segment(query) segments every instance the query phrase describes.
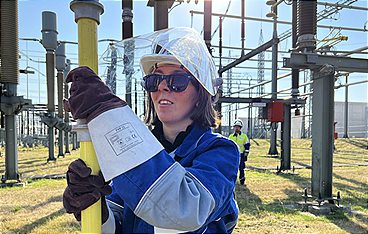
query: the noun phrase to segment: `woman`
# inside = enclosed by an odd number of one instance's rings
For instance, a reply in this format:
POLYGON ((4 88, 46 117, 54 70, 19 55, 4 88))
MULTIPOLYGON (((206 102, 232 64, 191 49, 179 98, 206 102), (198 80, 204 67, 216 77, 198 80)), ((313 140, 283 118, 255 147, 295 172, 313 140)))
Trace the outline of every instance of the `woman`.
MULTIPOLYGON (((152 133, 164 149, 131 165, 113 178, 111 183, 112 193, 103 200, 103 232, 130 233, 181 233, 185 232, 206 233, 231 233, 237 222, 238 209, 233 195, 239 162, 239 148, 231 141, 218 134, 213 134, 210 128, 216 126, 216 114, 213 108, 213 98, 216 94, 218 84, 214 64, 203 41, 193 29, 180 28, 167 30, 159 33, 165 38, 165 43, 158 43, 161 49, 157 54, 143 56, 140 61, 144 76, 142 84, 148 95, 148 109, 145 122, 154 126, 152 133), (172 37, 172 33, 178 33, 179 37, 172 37)), ((68 171, 68 185, 64 194, 64 206, 69 213, 74 213, 78 217, 83 209, 110 192, 110 187, 102 183, 102 175, 92 176, 83 162, 79 159, 71 164, 68 171), (91 198, 89 203, 82 199, 87 196, 91 198)), ((112 108, 101 108, 105 110, 121 106, 128 108, 123 101, 117 101, 111 103, 112 108)), ((79 71, 71 73, 80 77, 84 75, 79 71)), ((149 141, 148 147, 154 147, 155 142, 149 141)), ((103 100, 117 100, 115 96, 103 100)), ((96 114, 92 114, 95 119, 101 118, 96 114)), ((106 179, 105 170, 101 167, 106 179)), ((119 117, 127 118, 125 114, 119 117)), ((137 135, 142 135, 138 130, 137 135)))

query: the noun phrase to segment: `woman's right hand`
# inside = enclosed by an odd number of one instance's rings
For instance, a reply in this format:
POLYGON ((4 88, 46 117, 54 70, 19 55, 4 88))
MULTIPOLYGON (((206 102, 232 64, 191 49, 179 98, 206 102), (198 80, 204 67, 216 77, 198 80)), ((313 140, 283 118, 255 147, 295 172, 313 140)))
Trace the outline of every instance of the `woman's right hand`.
MULTIPOLYGON (((66 174, 67 180, 67 186, 64 192, 63 197, 63 203, 64 207, 68 213, 73 213, 77 220, 80 221, 81 211, 85 209, 90 206, 96 202, 101 198, 111 193, 112 191, 111 187, 105 181, 101 172, 97 175, 91 175, 92 170, 85 164, 83 160, 77 159, 70 164, 68 170, 66 174)), ((106 202, 103 201, 102 208, 102 221, 103 223, 107 220, 108 216, 108 210, 107 212, 106 202)))

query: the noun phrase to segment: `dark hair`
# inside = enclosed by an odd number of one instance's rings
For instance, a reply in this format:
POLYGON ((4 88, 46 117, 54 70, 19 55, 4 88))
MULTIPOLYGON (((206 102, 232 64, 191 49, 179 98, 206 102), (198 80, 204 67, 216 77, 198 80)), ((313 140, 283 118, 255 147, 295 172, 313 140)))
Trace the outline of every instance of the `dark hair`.
MULTIPOLYGON (((193 83, 194 87, 195 86, 198 93, 198 101, 190 117, 196 123, 206 128, 209 127, 217 128, 220 121, 218 117, 218 113, 214 108, 214 104, 212 100, 212 96, 202 87, 196 79, 193 83)), ((154 108, 153 102, 151 96, 146 92, 146 100, 147 100, 146 104, 147 110, 145 114, 145 121, 147 124, 155 126, 161 122, 158 117, 154 108)))

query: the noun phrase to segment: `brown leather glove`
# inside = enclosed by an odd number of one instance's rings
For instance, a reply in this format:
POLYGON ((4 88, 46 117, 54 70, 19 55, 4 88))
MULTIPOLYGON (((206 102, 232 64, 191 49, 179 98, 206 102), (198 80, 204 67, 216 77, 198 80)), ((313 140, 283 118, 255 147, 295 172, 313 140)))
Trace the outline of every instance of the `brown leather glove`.
POLYGON ((99 77, 95 74, 93 70, 86 66, 82 66, 77 68, 76 68, 69 72, 66 79, 66 83, 72 82, 70 90, 70 96, 68 100, 64 100, 64 106, 65 110, 72 113, 74 119, 86 119, 88 122, 99 115, 109 110, 127 105, 127 103, 112 93, 108 86, 105 85, 99 77))
POLYGON ((91 175, 91 168, 87 167, 83 160, 77 159, 69 165, 67 173, 67 186, 64 192, 63 197, 63 203, 64 207, 68 213, 73 213, 77 220, 80 221, 81 217, 81 211, 85 209, 93 204, 102 198, 102 223, 106 222, 108 218, 108 211, 104 196, 109 195, 112 191, 111 187, 104 180, 103 176, 101 172, 97 175, 91 175))

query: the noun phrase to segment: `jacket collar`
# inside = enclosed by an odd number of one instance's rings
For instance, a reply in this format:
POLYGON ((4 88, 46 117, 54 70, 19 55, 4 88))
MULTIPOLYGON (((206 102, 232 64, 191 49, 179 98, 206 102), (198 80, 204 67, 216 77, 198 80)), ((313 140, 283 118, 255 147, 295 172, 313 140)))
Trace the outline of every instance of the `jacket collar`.
POLYGON ((239 135, 240 136, 242 134, 241 130, 239 134, 235 132, 234 131, 233 136, 237 137, 239 135))
POLYGON ((204 128, 196 124, 194 124, 194 125, 190 132, 186 137, 183 142, 177 149, 175 152, 175 155, 179 157, 184 157, 194 150, 197 147, 198 143, 203 135, 208 132, 212 132, 210 128, 204 128))

